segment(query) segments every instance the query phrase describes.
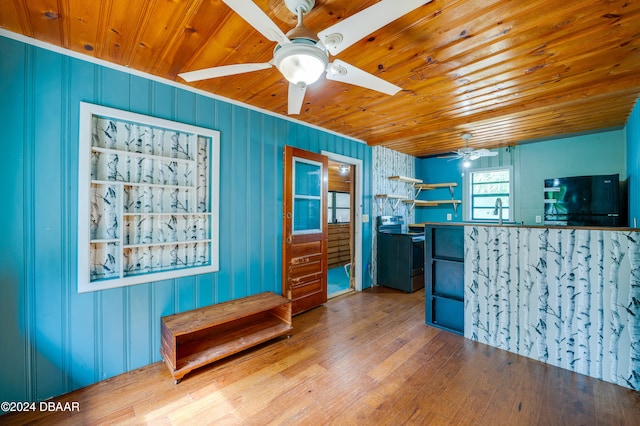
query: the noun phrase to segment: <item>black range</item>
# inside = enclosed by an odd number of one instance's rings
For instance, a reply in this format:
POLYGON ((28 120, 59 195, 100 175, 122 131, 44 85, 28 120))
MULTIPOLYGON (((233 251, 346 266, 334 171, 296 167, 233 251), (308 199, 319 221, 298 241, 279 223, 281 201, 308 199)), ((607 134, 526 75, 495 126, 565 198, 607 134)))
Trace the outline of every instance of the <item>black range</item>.
POLYGON ((377 285, 397 289, 408 293, 413 292, 424 287, 424 233, 407 232, 402 216, 380 216, 376 218, 377 232, 377 285))

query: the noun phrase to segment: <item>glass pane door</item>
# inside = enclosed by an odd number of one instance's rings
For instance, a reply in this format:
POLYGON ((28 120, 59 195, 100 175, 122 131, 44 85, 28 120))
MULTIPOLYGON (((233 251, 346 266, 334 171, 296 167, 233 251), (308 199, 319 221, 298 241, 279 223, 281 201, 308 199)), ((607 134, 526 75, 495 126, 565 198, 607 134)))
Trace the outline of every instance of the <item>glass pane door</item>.
POLYGON ((294 158, 293 183, 293 234, 301 234, 321 232, 323 227, 322 220, 322 214, 323 210, 322 201, 322 164, 315 162, 299 158, 294 158))

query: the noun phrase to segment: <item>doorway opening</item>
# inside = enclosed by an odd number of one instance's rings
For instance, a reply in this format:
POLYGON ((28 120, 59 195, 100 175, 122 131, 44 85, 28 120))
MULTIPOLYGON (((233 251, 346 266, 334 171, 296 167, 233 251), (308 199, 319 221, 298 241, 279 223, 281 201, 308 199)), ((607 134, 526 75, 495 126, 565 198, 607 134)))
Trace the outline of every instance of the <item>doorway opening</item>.
POLYGON ((362 276, 359 265, 362 254, 361 239, 361 231, 357 225, 360 221, 361 209, 361 160, 343 156, 323 151, 322 154, 329 158, 328 171, 328 201, 327 205, 328 213, 327 217, 328 227, 328 269, 327 288, 328 298, 334 297, 357 290, 362 290, 362 276))

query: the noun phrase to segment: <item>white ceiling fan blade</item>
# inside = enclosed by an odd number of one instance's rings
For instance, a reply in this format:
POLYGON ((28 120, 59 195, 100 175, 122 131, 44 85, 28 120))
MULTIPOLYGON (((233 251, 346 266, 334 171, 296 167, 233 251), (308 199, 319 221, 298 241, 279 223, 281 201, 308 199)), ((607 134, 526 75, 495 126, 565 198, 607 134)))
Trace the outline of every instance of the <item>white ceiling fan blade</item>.
POLYGON ((307 86, 303 83, 298 84, 290 83, 288 93, 288 115, 296 115, 300 113, 304 99, 305 94, 307 86))
POLYGON ((340 60, 336 60, 327 67, 327 79, 355 85, 384 93, 390 95, 394 95, 402 89, 400 87, 351 65, 340 60))
POLYGON ((251 0, 221 0, 226 4, 247 22, 269 40, 282 44, 288 44, 290 41, 279 27, 251 0))
POLYGON ((250 72, 265 69, 272 67, 271 63, 248 63, 246 64, 239 64, 222 66, 181 73, 178 76, 189 82, 226 76, 250 72))
POLYGON ((342 51, 360 40, 370 34, 417 8, 432 1, 430 0, 383 0, 357 13, 318 33, 320 39, 332 55, 336 55, 342 51))
POLYGON ((470 160, 475 160, 483 156, 479 153, 480 152, 475 151, 468 154, 469 161, 470 160))
POLYGON ((476 151, 480 157, 489 157, 498 155, 498 152, 494 151, 491 151, 487 149, 479 149, 476 151))

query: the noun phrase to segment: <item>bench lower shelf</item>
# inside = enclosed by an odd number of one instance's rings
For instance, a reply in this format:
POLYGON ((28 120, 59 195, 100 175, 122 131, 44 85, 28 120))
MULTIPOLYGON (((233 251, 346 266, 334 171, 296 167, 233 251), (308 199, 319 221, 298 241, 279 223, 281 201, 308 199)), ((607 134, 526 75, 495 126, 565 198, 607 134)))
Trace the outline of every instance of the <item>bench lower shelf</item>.
POLYGON ((173 315, 162 318, 161 339, 161 356, 177 383, 188 373, 195 369, 239 352, 277 337, 290 334, 292 329, 291 320, 291 301, 273 293, 262 293, 257 295, 173 315))

